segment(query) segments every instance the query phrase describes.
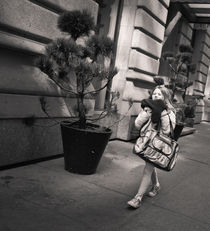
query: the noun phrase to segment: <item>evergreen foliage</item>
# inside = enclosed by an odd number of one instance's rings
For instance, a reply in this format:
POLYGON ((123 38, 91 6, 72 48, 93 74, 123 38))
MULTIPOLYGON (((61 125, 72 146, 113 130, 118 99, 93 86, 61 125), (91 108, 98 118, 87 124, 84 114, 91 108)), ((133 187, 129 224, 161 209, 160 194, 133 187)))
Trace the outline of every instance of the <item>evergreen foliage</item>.
MULTIPOLYGON (((84 100, 87 95, 93 95, 106 88, 114 76, 116 75, 117 71, 115 67, 105 65, 105 59, 111 59, 113 55, 113 41, 109 38, 96 35, 90 35, 92 30, 95 28, 93 19, 87 11, 66 11, 58 18, 58 28, 62 31, 67 32, 70 36, 56 39, 47 45, 45 55, 39 58, 36 63, 37 67, 59 86, 65 92, 75 95, 77 99, 77 106, 80 128, 86 128, 86 124, 87 120, 86 115, 86 107, 84 103, 84 100), (103 85, 97 89, 89 90, 89 87, 94 79, 98 78, 98 81, 103 80, 103 85), (78 38, 84 37, 84 36, 90 36, 84 39, 84 45, 80 45, 77 41, 78 38)), ((112 95, 116 98, 120 96, 116 95, 112 95)), ((111 100, 113 103, 113 99, 111 96, 111 100)), ((110 105, 108 109, 112 108, 110 105)))
POLYGON ((183 91, 183 99, 185 99, 186 89, 193 84, 193 82, 189 80, 189 74, 195 72, 195 64, 192 64, 192 60, 193 50, 191 46, 182 44, 179 47, 179 51, 175 54, 171 52, 165 52, 163 55, 163 59, 167 61, 171 69, 172 73, 172 74, 169 78, 169 83, 168 88, 170 88, 173 92, 173 98, 177 90, 179 90, 183 91))
POLYGON ((74 11, 67 11, 60 16, 58 20, 58 27, 61 31, 66 32, 71 35, 74 40, 82 36, 89 36, 90 31, 95 29, 93 17, 86 11, 85 10, 81 12, 76 10, 74 11))

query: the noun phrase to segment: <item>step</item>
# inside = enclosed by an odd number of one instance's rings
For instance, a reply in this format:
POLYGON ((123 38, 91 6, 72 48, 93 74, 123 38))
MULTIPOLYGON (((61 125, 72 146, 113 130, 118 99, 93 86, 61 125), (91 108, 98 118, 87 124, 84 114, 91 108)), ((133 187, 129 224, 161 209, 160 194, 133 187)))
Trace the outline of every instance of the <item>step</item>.
POLYGON ((184 127, 182 132, 181 135, 181 136, 185 136, 191 134, 192 134, 197 130, 195 128, 189 127, 184 127))

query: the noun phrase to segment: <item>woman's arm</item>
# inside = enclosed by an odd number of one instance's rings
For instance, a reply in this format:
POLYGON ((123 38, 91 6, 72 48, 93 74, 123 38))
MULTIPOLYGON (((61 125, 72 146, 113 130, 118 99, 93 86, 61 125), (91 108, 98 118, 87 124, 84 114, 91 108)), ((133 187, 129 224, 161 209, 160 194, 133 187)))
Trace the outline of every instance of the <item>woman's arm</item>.
POLYGON ((176 117, 174 112, 173 111, 167 112, 165 109, 161 114, 161 129, 164 134, 169 135, 170 131, 170 122, 171 119, 171 123, 174 130, 176 122, 176 117), (169 121, 169 116, 170 118, 170 119, 169 121))
POLYGON ((141 128, 145 123, 146 122, 148 121, 151 116, 152 111, 149 107, 145 107, 139 114, 135 121, 135 125, 137 129, 141 129, 141 128))

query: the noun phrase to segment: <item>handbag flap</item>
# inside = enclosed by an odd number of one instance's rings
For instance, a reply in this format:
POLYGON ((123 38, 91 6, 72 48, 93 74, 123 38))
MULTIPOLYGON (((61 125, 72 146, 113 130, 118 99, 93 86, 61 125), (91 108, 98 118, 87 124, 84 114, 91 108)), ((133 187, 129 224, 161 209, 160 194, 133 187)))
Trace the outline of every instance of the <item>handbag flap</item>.
POLYGON ((167 137, 161 134, 157 134, 152 140, 152 145, 153 145, 155 149, 161 152, 166 155, 170 155, 172 153, 173 149, 172 147, 173 147, 172 141, 170 137, 167 137))

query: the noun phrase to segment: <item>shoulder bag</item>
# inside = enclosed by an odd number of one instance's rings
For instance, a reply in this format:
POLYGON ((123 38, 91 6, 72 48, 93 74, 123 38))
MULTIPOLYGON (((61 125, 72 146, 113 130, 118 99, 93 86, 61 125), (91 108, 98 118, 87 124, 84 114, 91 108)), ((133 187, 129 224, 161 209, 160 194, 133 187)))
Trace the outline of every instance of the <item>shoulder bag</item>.
POLYGON ((133 152, 146 161, 153 164, 156 167, 163 170, 167 171, 171 171, 174 167, 176 163, 178 155, 179 150, 179 146, 177 142, 175 141, 173 137, 174 137, 173 127, 169 116, 170 126, 170 136, 165 135, 160 132, 160 123, 157 130, 153 129, 151 133, 150 137, 147 142, 147 143, 144 144, 144 148, 139 152, 136 151, 135 147, 135 143, 134 148, 133 152))

